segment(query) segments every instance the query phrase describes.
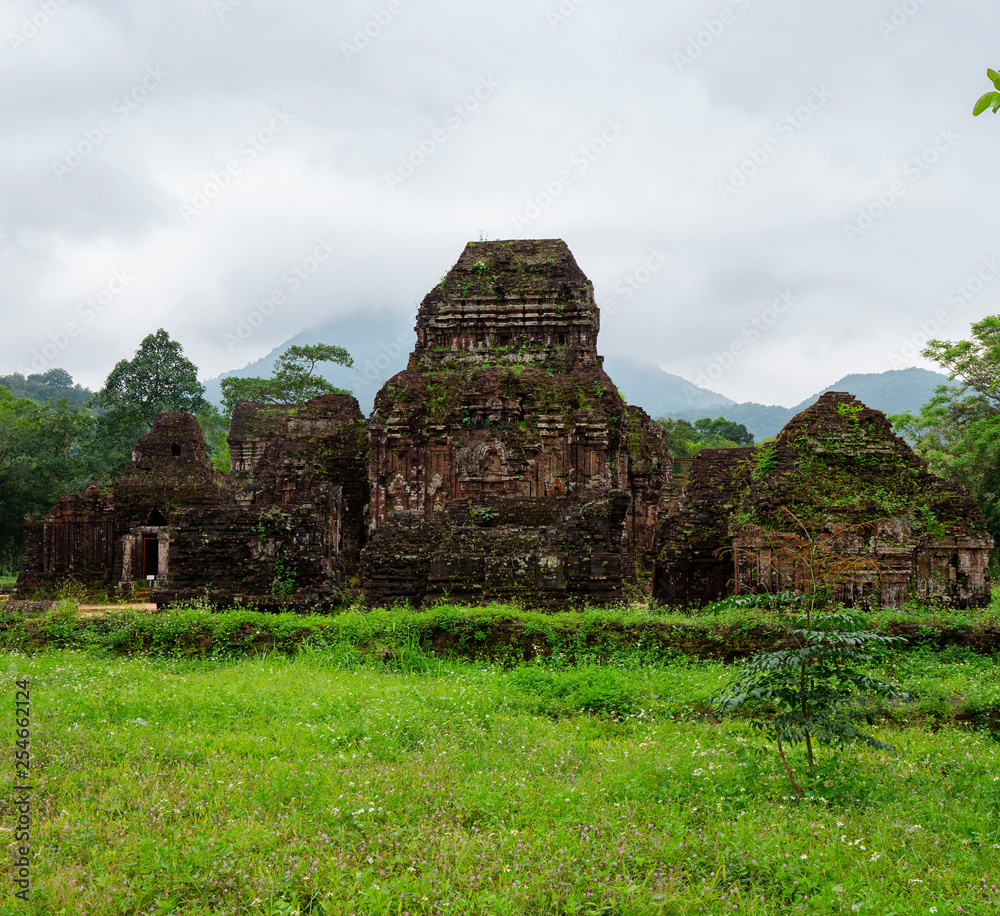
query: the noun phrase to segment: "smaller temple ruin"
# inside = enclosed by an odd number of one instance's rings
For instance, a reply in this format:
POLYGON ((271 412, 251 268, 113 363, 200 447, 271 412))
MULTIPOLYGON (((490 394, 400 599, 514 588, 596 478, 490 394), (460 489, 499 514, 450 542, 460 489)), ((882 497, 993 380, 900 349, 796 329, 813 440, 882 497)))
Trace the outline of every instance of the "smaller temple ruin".
POLYGON ((18 594, 50 590, 68 578, 99 588, 128 593, 145 586, 158 604, 197 599, 231 605, 322 607, 340 602, 347 579, 354 574, 364 538, 367 500, 367 440, 362 416, 354 397, 333 394, 317 398, 300 407, 268 407, 240 404, 234 416, 230 439, 234 473, 227 476, 212 467, 198 420, 189 414, 158 414, 150 433, 139 440, 125 474, 109 486, 92 485, 77 495, 61 497, 53 511, 26 521, 27 545, 18 594))
POLYGON ((828 393, 793 419, 773 442, 754 448, 705 450, 697 455, 683 484, 674 478, 663 429, 639 408, 625 404, 596 351, 600 320, 592 286, 561 239, 469 243, 454 266, 421 303, 416 320, 417 342, 406 369, 385 383, 366 422, 354 397, 331 393, 299 405, 236 405, 229 438, 232 470, 225 476, 211 464, 197 419, 187 414, 159 414, 121 479, 62 498, 50 513, 26 520, 27 546, 18 594, 52 593, 67 578, 106 590, 146 588, 158 604, 195 600, 270 608, 327 608, 363 593, 366 603, 515 600, 538 608, 622 602, 639 593, 653 563, 653 596, 663 604, 704 604, 737 592, 824 591, 843 604, 901 605, 909 596, 963 606, 988 604, 991 539, 976 505, 961 485, 935 477, 891 429, 885 417, 844 393, 828 393))
POLYGON ((937 600, 960 607, 988 605, 991 593, 988 564, 993 542, 977 504, 959 484, 935 477, 902 439, 894 435, 884 414, 866 407, 849 394, 830 391, 788 423, 773 443, 753 448, 706 450, 696 456, 676 512, 664 521, 655 576, 655 598, 666 604, 702 604, 735 593, 822 592, 845 606, 875 605, 899 607, 906 599, 937 600))

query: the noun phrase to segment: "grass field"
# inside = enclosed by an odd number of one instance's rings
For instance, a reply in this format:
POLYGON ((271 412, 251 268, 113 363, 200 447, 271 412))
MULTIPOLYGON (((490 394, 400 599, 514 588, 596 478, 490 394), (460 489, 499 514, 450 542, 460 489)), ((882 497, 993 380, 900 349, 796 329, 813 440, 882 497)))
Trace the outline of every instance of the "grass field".
MULTIPOLYGON (((875 733, 897 747, 897 755, 855 747, 841 753, 810 785, 811 798, 795 803, 774 751, 745 718, 715 720, 709 699, 734 674, 731 667, 679 658, 650 665, 624 653, 606 665, 547 662, 504 668, 435 658, 410 647, 382 662, 346 644, 301 653, 231 660, 173 660, 66 649, 0 655, 12 709, 14 680, 27 677, 31 692, 33 782, 32 891, 28 905, 4 898, 5 911, 39 914, 522 914, 855 913, 892 914, 995 914, 1000 906, 1000 744, 985 727, 987 713, 1000 707, 998 656, 923 649, 884 656, 878 672, 921 694, 913 703, 886 709, 875 733), (975 724, 954 724, 955 713, 975 724)), ((4 791, 2 822, 8 837, 4 868, 15 858, 10 791, 4 791)))

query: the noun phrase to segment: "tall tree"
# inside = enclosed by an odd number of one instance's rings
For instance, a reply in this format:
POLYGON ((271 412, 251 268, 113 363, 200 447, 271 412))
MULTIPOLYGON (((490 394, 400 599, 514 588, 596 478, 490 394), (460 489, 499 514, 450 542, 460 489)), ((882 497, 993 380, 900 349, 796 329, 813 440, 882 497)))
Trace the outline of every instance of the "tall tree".
POLYGON ((322 362, 329 362, 353 368, 353 359, 346 349, 332 345, 318 344, 307 346, 292 346, 279 356, 270 379, 251 377, 231 377, 222 380, 221 385, 225 410, 230 413, 237 402, 243 400, 261 404, 297 404, 326 393, 348 393, 334 386, 325 379, 315 373, 316 365, 322 362))
POLYGON ((971 325, 971 340, 954 342, 930 340, 922 354, 937 362, 959 386, 938 386, 934 396, 917 414, 903 413, 892 417, 896 430, 903 433, 914 445, 915 451, 928 462, 930 469, 941 476, 957 480, 968 488, 984 513, 991 534, 1000 541, 1000 316, 991 316, 971 325))
POLYGON ((15 399, 5 387, 0 387, 0 567, 7 569, 17 565, 23 549, 23 520, 27 515, 46 511, 54 505, 59 494, 77 490, 92 477, 95 462, 82 449, 93 427, 94 421, 90 411, 70 404, 67 400, 49 401, 40 405, 26 398, 15 399))
POLYGON ((163 411, 196 412, 204 407, 204 387, 197 379, 197 367, 184 356, 181 345, 171 339, 165 330, 160 329, 144 339, 132 360, 122 360, 117 363, 108 377, 103 388, 94 395, 93 404, 109 411, 124 410, 141 419, 148 429, 156 415, 163 411))
POLYGON ((99 418, 96 433, 91 445, 92 454, 103 459, 105 476, 113 476, 122 471, 129 460, 134 442, 150 429, 156 415, 163 411, 196 413, 206 409, 208 405, 204 398, 204 386, 197 380, 197 367, 184 356, 181 345, 170 338, 164 329, 145 337, 132 360, 120 360, 109 375, 103 388, 93 396, 92 405, 105 411, 99 418))

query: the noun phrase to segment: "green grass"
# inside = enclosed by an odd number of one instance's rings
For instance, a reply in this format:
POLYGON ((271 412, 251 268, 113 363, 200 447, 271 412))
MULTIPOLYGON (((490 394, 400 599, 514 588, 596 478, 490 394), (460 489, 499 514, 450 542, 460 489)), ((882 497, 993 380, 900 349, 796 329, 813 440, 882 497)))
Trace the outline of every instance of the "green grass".
MULTIPOLYGON (((347 642, 297 654, 214 661, 125 656, 74 648, 0 655, 12 701, 14 678, 31 681, 34 830, 33 892, 29 905, 6 911, 39 914, 412 914, 688 914, 751 913, 992 914, 1000 907, 1000 744, 984 729, 940 724, 942 711, 997 702, 998 658, 956 650, 885 654, 878 662, 906 687, 918 687, 928 706, 887 709, 894 717, 874 729, 898 754, 848 748, 810 786, 811 798, 795 804, 775 754, 744 717, 718 721, 708 711, 710 698, 734 673, 721 663, 674 658, 649 665, 642 654, 621 653, 608 665, 530 664, 504 668, 441 659, 404 644, 382 662, 347 642)), ((9 793, 3 792, 1 824, 12 824, 9 793)), ((10 870, 14 847, 9 834, 2 869, 10 870)))
POLYGON ((0 587, 12 587, 16 585, 17 579, 17 575, 0 575, 0 587))

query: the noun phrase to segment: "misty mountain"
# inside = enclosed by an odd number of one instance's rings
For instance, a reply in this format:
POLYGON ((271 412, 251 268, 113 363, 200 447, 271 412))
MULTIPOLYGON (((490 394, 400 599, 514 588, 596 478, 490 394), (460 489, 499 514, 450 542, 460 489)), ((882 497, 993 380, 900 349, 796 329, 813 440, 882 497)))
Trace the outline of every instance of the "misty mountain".
MULTIPOLYGON (((207 398, 216 403, 221 403, 221 380, 230 375, 270 377, 276 358, 289 346, 323 343, 345 347, 355 359, 354 369, 333 365, 320 367, 320 374, 334 385, 353 392, 365 416, 372 412, 375 394, 388 379, 406 367, 408 356, 415 342, 411 313, 386 309, 372 314, 358 314, 330 320, 302 331, 258 359, 240 368, 205 381, 207 398)), ((690 420, 720 417, 744 424, 757 440, 776 434, 797 413, 814 402, 824 392, 819 392, 794 407, 735 402, 722 394, 698 387, 682 377, 661 370, 655 363, 620 355, 606 355, 603 366, 628 402, 641 407, 654 418, 666 416, 690 420)), ((822 391, 850 391, 868 406, 890 413, 917 410, 930 399, 936 386, 949 382, 946 376, 919 367, 878 373, 847 375, 822 391)))
POLYGON ((354 369, 330 364, 317 366, 318 374, 337 387, 350 391, 358 399, 361 411, 367 416, 373 409, 374 397, 385 382, 405 367, 416 340, 412 314, 388 310, 375 313, 353 315, 328 321, 305 330, 276 347, 264 356, 242 367, 204 381, 208 400, 221 404, 221 379, 231 376, 269 377, 278 356, 292 345, 330 344, 345 347, 354 359, 354 369))
POLYGON ((953 384, 945 375, 921 368, 912 368, 865 374, 852 374, 844 377, 821 391, 790 408, 749 403, 736 403, 725 407, 718 412, 702 408, 676 411, 668 414, 674 418, 692 421, 705 417, 712 418, 722 416, 726 419, 744 424, 757 440, 777 434, 792 417, 814 403, 820 395, 828 391, 845 391, 854 395, 867 406, 880 410, 887 414, 916 411, 931 398, 937 385, 953 384))

